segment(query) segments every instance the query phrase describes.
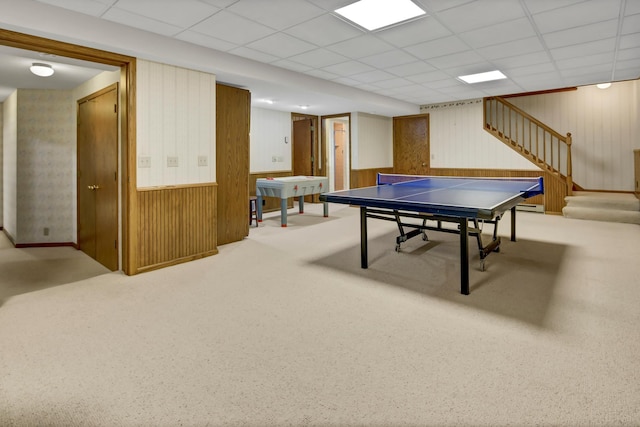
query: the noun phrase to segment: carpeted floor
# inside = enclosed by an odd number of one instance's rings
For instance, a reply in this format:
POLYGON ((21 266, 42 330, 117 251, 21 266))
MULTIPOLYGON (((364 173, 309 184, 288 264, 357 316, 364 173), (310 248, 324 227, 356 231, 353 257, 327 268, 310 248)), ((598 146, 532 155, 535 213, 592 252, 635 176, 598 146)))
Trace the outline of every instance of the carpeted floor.
MULTIPOLYGON (((369 220, 369 269, 359 268, 359 210, 332 204, 329 218, 322 218, 320 205, 306 205, 307 214, 290 211, 288 228, 279 227, 279 216, 271 215, 242 242, 221 246, 216 256, 132 277, 97 271, 94 277, 15 291, 0 265, 0 425, 185 426, 223 425, 244 426, 435 426, 452 425, 521 426, 640 425, 640 262, 640 229, 637 225, 578 220, 535 213, 518 212, 518 243, 504 238, 501 252, 489 255, 484 273, 479 269, 478 255, 471 251, 470 296, 459 294, 458 236, 431 232, 427 244, 418 238, 407 242, 395 253, 395 224, 369 220)), ((508 236, 508 214, 499 233, 508 236)))

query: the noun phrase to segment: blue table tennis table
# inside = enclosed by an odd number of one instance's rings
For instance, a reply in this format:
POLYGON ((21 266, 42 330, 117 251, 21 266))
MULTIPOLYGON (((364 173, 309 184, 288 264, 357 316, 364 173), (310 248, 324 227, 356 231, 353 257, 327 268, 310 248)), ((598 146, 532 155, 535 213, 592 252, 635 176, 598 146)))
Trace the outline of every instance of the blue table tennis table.
POLYGON ((505 212, 511 210, 511 240, 516 241, 516 205, 533 196, 543 194, 544 190, 542 177, 532 178, 488 178, 444 177, 394 174, 378 174, 376 186, 367 187, 321 194, 320 201, 360 206, 361 260, 361 268, 368 269, 367 228, 367 217, 397 222, 400 234, 396 239, 396 251, 400 250, 400 244, 411 238, 422 234, 424 240, 428 240, 426 230, 460 234, 460 256, 461 294, 469 295, 469 235, 476 238, 480 255, 481 270, 485 270, 485 259, 491 252, 499 252, 501 238, 497 235, 498 223, 505 212), (482 231, 481 226, 485 223, 493 224, 493 234, 491 242, 484 246, 482 240, 482 231), (455 223, 457 227, 445 227, 442 223, 455 223))

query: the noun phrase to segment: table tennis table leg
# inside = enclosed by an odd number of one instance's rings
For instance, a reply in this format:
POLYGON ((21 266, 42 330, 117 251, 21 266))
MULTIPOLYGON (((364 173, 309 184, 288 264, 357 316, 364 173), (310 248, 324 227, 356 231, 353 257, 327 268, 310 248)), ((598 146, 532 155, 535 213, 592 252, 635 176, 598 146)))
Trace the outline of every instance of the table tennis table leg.
POLYGON ((516 241, 516 208, 515 206, 511 208, 511 241, 516 241))
POLYGON ((360 209, 361 247, 361 268, 366 269, 368 268, 368 259, 367 236, 367 211, 366 207, 362 206, 361 205, 360 209))
POLYGON ((469 295, 469 258, 468 235, 468 222, 467 218, 460 218, 460 259, 461 289, 461 293, 465 295, 469 295))

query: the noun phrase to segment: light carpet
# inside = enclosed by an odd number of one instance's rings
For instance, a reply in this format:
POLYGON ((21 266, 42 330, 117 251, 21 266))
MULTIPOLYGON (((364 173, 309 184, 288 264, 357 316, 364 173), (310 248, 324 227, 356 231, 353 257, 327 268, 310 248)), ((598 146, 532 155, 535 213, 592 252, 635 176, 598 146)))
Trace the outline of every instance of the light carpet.
MULTIPOLYGON (((287 228, 281 228, 278 214, 271 214, 241 242, 221 246, 219 255, 131 277, 113 273, 5 297, 0 308, 0 425, 183 426, 401 426, 640 425, 640 371, 637 360, 640 353, 640 226, 583 220, 523 212, 518 212, 518 242, 509 242, 509 215, 501 222, 502 249, 488 257, 485 272, 480 271, 477 252, 471 250, 470 296, 459 294, 458 236, 429 231, 429 243, 417 238, 403 244, 400 253, 395 253, 395 224, 370 219, 369 269, 359 268, 359 216, 356 208, 331 205, 329 218, 322 218, 320 205, 307 204, 304 216, 291 209, 287 228)), ((0 287, 4 285, 4 271, 0 271, 0 287)))

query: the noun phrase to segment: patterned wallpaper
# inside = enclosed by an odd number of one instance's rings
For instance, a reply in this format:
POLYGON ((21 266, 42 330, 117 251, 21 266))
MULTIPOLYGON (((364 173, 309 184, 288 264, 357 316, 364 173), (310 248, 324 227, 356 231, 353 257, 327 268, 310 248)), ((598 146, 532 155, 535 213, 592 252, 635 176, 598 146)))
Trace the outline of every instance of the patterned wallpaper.
POLYGON ((75 178, 76 136, 74 102, 70 91, 19 89, 18 93, 17 108, 17 197, 17 233, 14 237, 17 243, 75 242, 74 224, 76 215, 75 178), (48 235, 44 234, 47 227, 48 235))

